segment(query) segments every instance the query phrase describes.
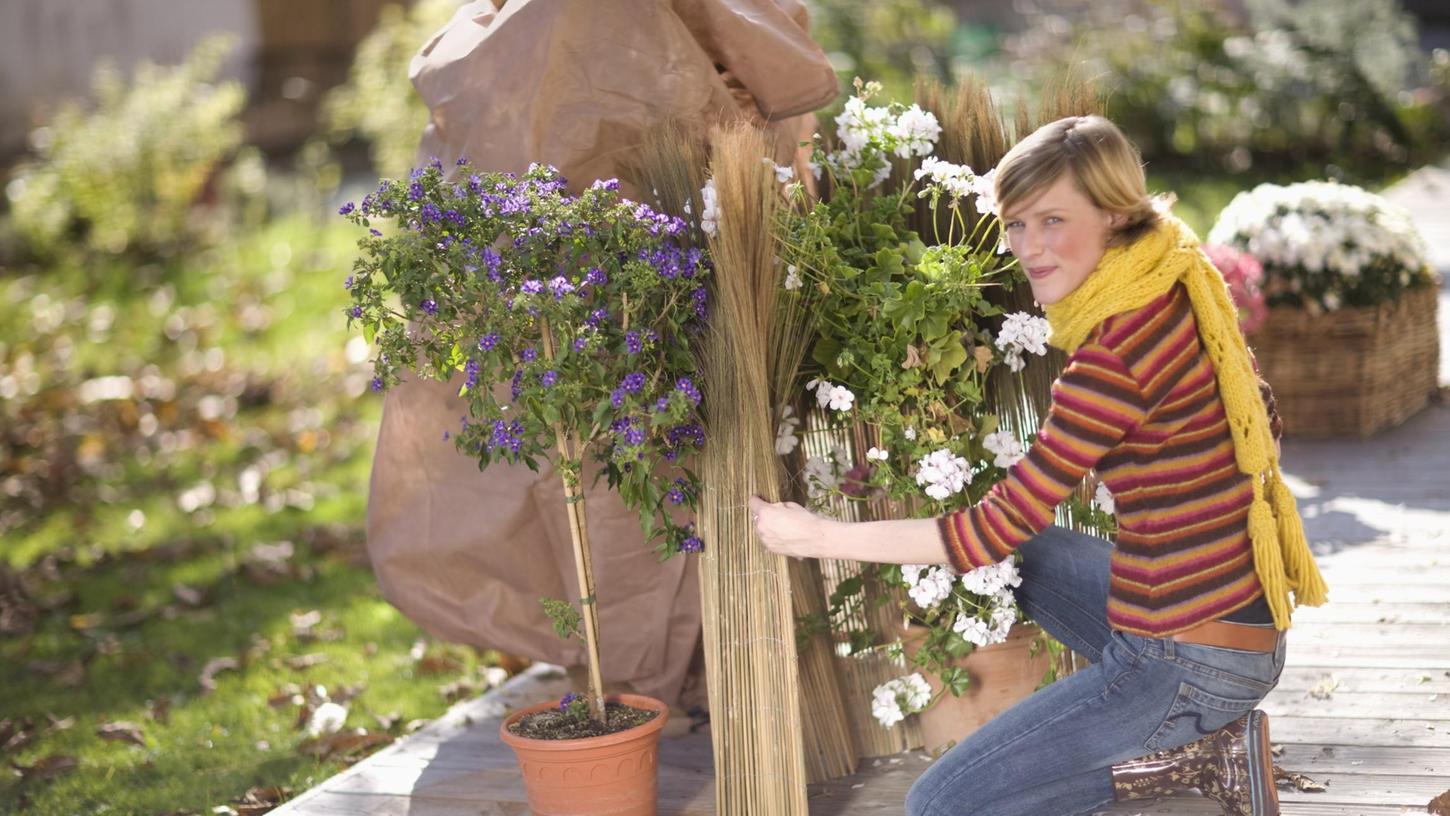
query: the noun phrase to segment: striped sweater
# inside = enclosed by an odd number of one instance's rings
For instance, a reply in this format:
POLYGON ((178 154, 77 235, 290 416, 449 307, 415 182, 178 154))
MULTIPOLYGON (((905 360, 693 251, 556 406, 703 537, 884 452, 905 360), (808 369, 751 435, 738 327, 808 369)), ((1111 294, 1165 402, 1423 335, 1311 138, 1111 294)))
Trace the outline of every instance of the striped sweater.
POLYGON ((1110 565, 1108 620, 1115 629, 1152 637, 1167 636, 1242 608, 1263 594, 1254 567, 1246 520, 1253 495, 1249 477, 1239 472, 1212 365, 1201 346, 1189 297, 1180 284, 1145 307, 1106 319, 1071 357, 1053 389, 1052 405, 1034 446, 976 506, 938 518, 949 561, 961 572, 1000 561, 1021 544, 1053 522, 1055 508, 1093 470, 1114 496, 1119 530, 1110 565))

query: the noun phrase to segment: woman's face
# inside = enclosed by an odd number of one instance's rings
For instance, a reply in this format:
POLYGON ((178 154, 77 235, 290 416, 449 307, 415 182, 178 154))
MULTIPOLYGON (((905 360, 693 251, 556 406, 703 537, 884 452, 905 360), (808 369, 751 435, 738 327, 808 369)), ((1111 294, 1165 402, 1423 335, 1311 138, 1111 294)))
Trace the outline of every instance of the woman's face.
POLYGON ((1045 306, 1057 303, 1075 291, 1096 268, 1105 251, 1111 227, 1122 221, 1121 217, 1099 208, 1077 187, 1070 173, 1064 173, 1038 196, 1002 214, 1009 246, 1027 274, 1035 301, 1045 306))

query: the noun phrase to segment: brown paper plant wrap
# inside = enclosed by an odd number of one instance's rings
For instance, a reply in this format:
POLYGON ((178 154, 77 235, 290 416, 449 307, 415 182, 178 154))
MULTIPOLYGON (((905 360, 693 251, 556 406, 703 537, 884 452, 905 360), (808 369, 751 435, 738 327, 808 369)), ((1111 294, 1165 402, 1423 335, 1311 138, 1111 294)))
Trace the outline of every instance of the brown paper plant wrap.
POLYGON ((457 182, 448 182, 438 161, 400 181, 386 180, 358 206, 346 205, 342 213, 369 230, 347 285, 354 299, 347 313, 377 345, 375 391, 396 384, 407 371, 446 382, 462 371, 469 413, 452 439, 482 469, 494 462, 553 465, 562 477, 565 501, 555 511, 567 514, 579 592, 579 609, 562 600, 545 604, 562 636, 582 628, 588 662, 590 714, 600 720, 604 709, 598 645, 595 590, 581 480, 586 461, 599 464, 626 506, 638 512, 646 539, 658 539, 660 556, 699 551, 700 538, 675 515, 692 507, 699 486, 680 460, 704 441, 696 419, 700 396, 688 341, 704 324, 708 265, 687 243, 688 225, 623 198, 615 182, 601 182, 572 197, 554 168, 536 165, 523 175, 472 172, 460 159, 457 182), (510 384, 498 392, 489 383, 510 384))

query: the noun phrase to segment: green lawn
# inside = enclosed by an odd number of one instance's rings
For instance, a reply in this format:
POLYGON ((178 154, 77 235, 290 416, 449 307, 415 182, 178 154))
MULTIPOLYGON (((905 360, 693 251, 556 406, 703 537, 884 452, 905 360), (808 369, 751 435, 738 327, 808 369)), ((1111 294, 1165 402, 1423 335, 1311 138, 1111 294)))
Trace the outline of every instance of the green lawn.
POLYGON ((0 274, 0 634, 0 750, 12 771, 0 781, 0 813, 209 813, 217 806, 294 796, 422 720, 442 714, 451 699, 497 681, 496 655, 434 643, 381 598, 362 546, 366 485, 381 400, 368 389, 367 347, 349 346, 341 282, 351 264, 354 227, 294 217, 182 262, 137 267, 81 265, 0 274), (347 706, 346 729, 328 740, 308 742, 306 714, 326 699, 347 706))

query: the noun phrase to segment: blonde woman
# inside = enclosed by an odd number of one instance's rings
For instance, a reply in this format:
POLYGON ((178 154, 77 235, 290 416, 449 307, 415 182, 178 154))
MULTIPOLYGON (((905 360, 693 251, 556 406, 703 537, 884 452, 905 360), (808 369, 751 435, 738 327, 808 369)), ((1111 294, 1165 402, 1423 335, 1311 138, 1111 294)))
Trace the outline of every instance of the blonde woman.
POLYGON ((896 563, 947 563, 963 572, 1021 553, 1024 580, 1017 596, 1027 615, 1092 663, 1090 667, 1052 684, 965 738, 921 775, 906 799, 910 815, 1084 813, 1112 802, 1198 788, 1232 814, 1278 814, 1266 716, 1255 707, 1276 683, 1285 661, 1284 637, 1293 603, 1322 604, 1326 590, 1308 551, 1293 499, 1280 477, 1270 414, 1222 278, 1202 253, 1195 235, 1147 194, 1140 158, 1121 131, 1100 116, 1066 118, 1042 127, 1013 148, 997 167, 996 192, 1006 237, 1052 327, 1052 343, 1070 354, 1035 446, 977 506, 939 518, 842 524, 793 505, 751 500, 759 534, 767 548, 783 555, 896 563), (1115 543, 1052 526, 1054 508, 1093 470, 1114 496, 1120 532, 1115 543))

